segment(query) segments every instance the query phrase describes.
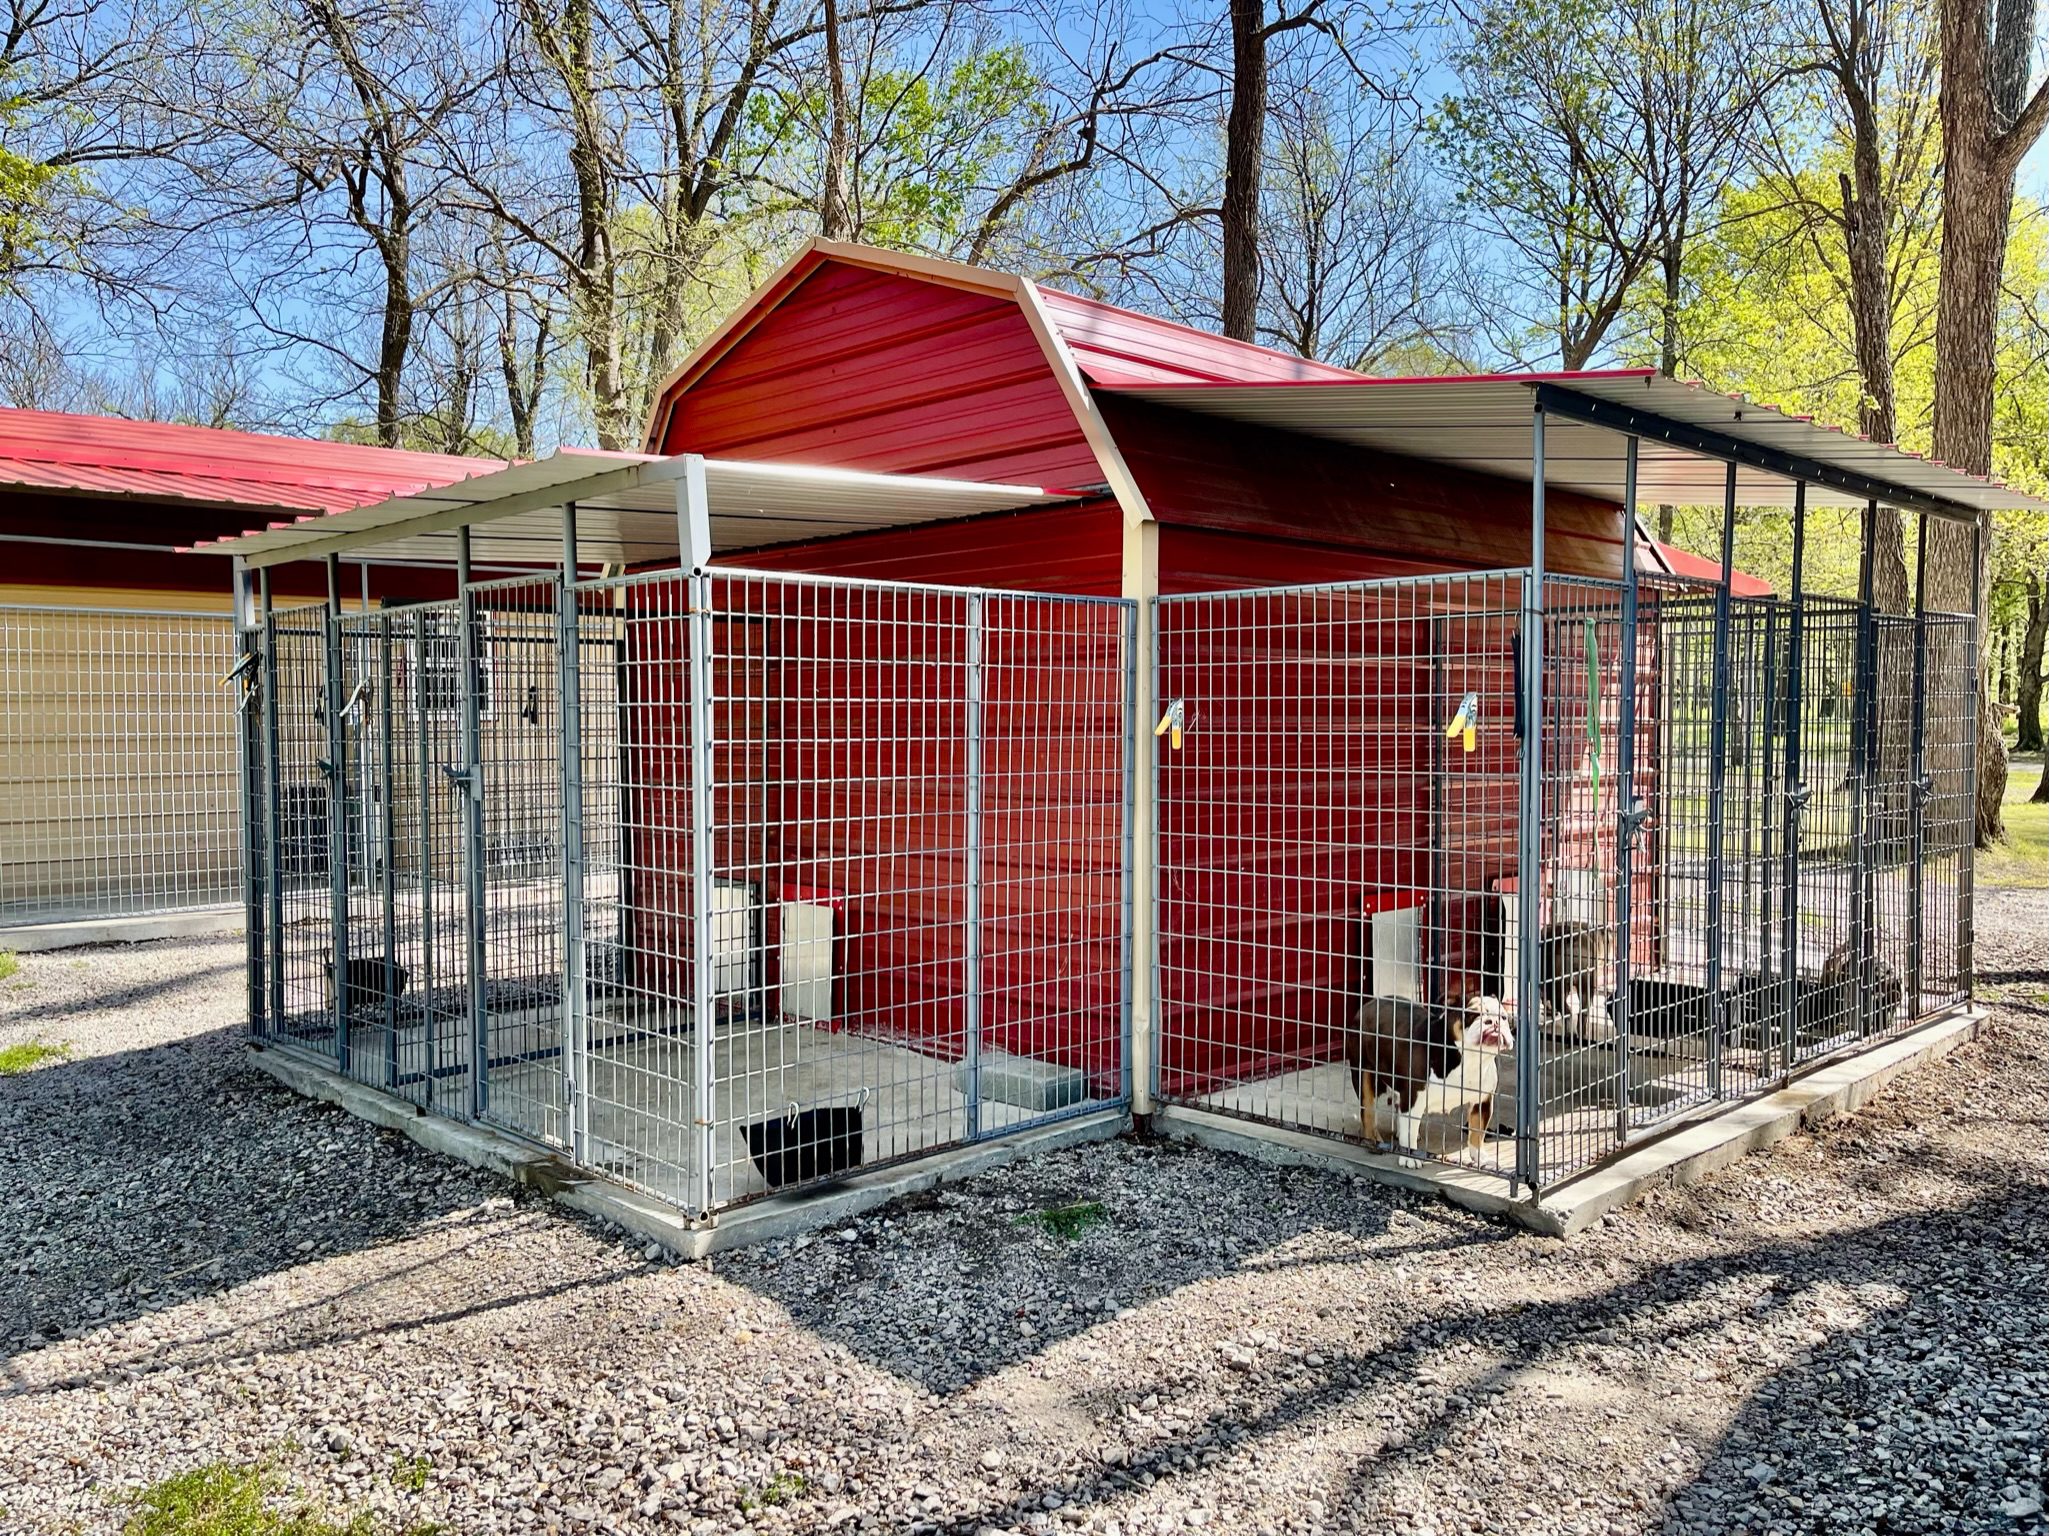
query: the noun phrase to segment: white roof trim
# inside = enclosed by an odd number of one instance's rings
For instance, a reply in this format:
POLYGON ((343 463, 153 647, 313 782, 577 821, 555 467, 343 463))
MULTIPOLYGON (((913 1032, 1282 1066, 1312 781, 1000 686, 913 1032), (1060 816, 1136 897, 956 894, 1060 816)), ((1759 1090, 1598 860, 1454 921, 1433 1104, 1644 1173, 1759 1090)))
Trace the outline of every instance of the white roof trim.
MULTIPOLYGON (((202 552, 242 557, 253 569, 345 552, 354 560, 397 559, 455 562, 456 530, 468 527, 475 561, 546 566, 561 560, 561 508, 576 505, 579 555, 585 563, 642 564, 681 558, 677 499, 687 457, 567 451, 440 487, 328 515, 315 515, 194 547, 202 552)), ((711 459, 703 460, 714 552, 742 550, 1048 504, 1068 498, 1038 487, 849 471, 812 466, 711 459)))

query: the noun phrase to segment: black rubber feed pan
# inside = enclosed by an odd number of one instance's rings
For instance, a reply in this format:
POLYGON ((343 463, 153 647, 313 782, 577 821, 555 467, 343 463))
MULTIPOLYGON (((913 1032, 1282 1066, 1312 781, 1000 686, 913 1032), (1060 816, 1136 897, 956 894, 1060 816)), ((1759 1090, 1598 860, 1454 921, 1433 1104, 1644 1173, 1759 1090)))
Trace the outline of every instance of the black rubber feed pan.
POLYGON ((863 1156, 864 1095, 856 1105, 800 1108, 793 1103, 784 1114, 748 1123, 744 1129, 752 1161, 771 1189, 834 1178, 861 1166, 863 1156))

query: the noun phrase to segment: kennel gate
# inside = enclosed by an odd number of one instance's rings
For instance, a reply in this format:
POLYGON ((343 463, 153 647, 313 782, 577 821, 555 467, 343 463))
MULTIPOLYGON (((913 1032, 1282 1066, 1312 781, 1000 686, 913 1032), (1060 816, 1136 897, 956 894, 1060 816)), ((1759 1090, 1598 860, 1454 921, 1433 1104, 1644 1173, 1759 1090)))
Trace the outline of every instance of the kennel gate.
POLYGON ((1501 1060, 1486 1138, 1473 1150, 1452 1123, 1422 1149, 1512 1179, 1529 1167, 1548 1185, 1705 1105, 1766 1090, 1806 1063, 1899 1030, 1968 999, 1970 619, 1943 613, 1890 616, 1839 598, 1735 596, 1711 582, 1662 575, 1622 581, 1552 576, 1544 580, 1542 730, 1523 742, 1522 571, 1506 571, 1165 596, 1156 601, 1155 941, 1156 1095, 1163 1102, 1334 1137, 1385 1141, 1393 1128, 1358 1102, 1347 1053, 1364 1048, 1351 1021, 1367 993, 1451 1006, 1473 993, 1517 994, 1520 880, 1538 881, 1544 1026, 1501 1060), (1520 868, 1516 782, 1524 747, 1536 754, 1540 808, 1533 869, 1520 868), (1607 930, 1606 947, 1570 987, 1572 944, 1599 943, 1587 930, 1607 930), (1516 1082, 1535 1072, 1532 1124, 1518 1125, 1516 1082))
POLYGON ((696 1214, 783 1188, 936 1150, 1127 1100, 1136 606, 1128 601, 760 573, 671 571, 566 583, 553 574, 465 584, 458 599, 342 616, 326 606, 270 613, 249 635, 260 661, 250 732, 252 1020, 259 1035, 433 1113, 488 1123, 696 1214), (803 1146, 765 1164, 754 1133, 800 1119, 858 1134, 859 1152, 803 1146))

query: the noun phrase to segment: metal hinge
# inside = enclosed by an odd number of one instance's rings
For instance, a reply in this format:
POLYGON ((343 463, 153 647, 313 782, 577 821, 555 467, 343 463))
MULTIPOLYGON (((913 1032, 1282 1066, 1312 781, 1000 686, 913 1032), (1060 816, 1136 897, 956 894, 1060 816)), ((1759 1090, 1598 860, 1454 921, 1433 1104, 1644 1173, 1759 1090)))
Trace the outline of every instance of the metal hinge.
POLYGON ((474 798, 480 793, 480 776, 475 765, 463 766, 443 765, 442 770, 445 777, 452 786, 461 789, 474 798))

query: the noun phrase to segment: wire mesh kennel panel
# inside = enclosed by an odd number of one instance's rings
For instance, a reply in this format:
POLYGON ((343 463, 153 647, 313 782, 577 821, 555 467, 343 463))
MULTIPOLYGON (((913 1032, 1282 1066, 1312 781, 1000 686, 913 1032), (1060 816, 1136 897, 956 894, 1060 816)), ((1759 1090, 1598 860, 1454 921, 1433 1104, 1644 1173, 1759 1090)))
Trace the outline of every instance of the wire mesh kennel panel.
POLYGON ((1923 1016, 1964 1004, 1970 997, 1969 944, 1969 888, 1976 810, 1972 768, 1976 725, 1976 664, 1973 620, 1967 615, 1928 613, 1922 618, 1922 756, 1916 780, 1920 803, 1920 905, 1914 916, 1918 968, 1915 1011, 1923 1016))
POLYGON ((1864 835, 1863 752, 1863 610, 1852 601, 1806 596, 1798 608, 1800 693, 1796 712, 1799 735, 1798 835, 1796 997, 1790 1052, 1793 1065, 1827 1053, 1857 1036, 1852 956, 1856 954, 1859 901, 1859 847, 1864 835))
POLYGON ((1525 577, 1498 572, 1163 597, 1156 604, 1158 730, 1155 742, 1156 1091, 1162 1100, 1332 1136, 1404 1143, 1407 1154, 1468 1158, 1511 1172, 1513 1152, 1494 1139, 1513 1100, 1501 1017, 1418 1121, 1386 1103, 1394 1079, 1428 1071, 1425 1015, 1512 991, 1511 899, 1518 854, 1519 627, 1525 577))
POLYGON ((236 628, 230 615, 26 606, 0 606, 0 921, 16 923, 173 910, 234 902, 241 875, 241 807, 237 797, 238 719, 219 681, 236 665, 236 628))
POLYGON ((668 573, 583 586, 584 622, 610 631, 612 705, 584 704, 585 959, 594 976, 586 1062, 590 1157, 596 1166, 673 1200, 709 1209, 1119 1100, 1123 1093, 1133 608, 1127 603, 723 571, 694 578, 668 573))
POLYGON ((272 998, 269 1026, 280 1040, 318 1051, 340 1061, 341 1048, 332 989, 332 963, 336 943, 335 898, 336 845, 330 731, 328 610, 317 606, 274 613, 266 627, 265 730, 269 740, 275 832, 271 839, 273 939, 269 952, 272 998))
POLYGON ((1860 1032, 1866 1036, 1886 1033, 1911 1022, 1915 1004, 1905 990, 1913 969, 1911 950, 1916 824, 1922 812, 1915 789, 1913 703, 1919 626, 1914 617, 1873 612, 1866 615, 1870 687, 1867 705, 1868 731, 1863 778, 1866 807, 1860 850, 1867 938, 1863 962, 1860 1032))

